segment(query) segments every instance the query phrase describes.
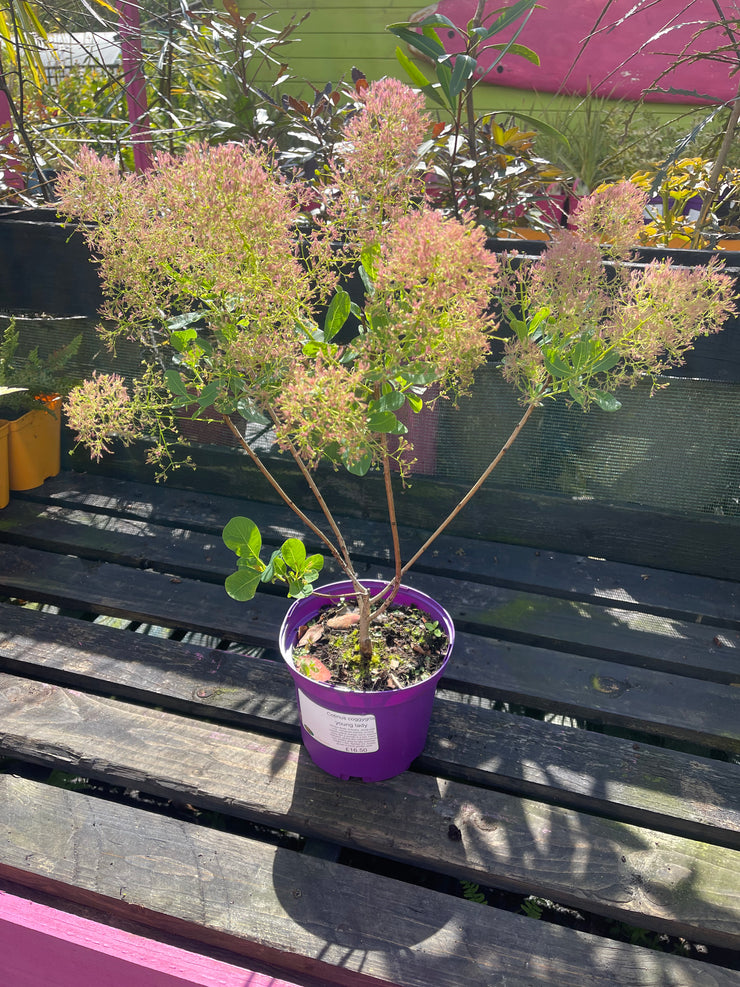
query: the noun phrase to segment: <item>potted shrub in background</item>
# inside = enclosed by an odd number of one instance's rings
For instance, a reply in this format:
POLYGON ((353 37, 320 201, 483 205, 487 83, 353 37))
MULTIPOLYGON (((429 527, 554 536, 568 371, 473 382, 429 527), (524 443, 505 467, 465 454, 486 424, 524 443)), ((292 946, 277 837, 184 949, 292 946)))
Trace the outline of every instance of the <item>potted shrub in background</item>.
POLYGON ((0 349, 0 425, 7 425, 7 459, 8 485, 10 490, 25 490, 40 486, 46 479, 60 472, 60 439, 62 399, 74 382, 63 374, 65 366, 78 350, 82 337, 78 336, 64 347, 44 359, 39 356, 38 348, 34 348, 23 358, 17 358, 19 336, 15 321, 11 320, 4 333, 0 349))
POLYGON ((696 336, 718 330, 733 307, 731 282, 714 263, 695 273, 659 261, 641 270, 630 265, 630 251, 646 200, 640 190, 626 183, 584 201, 578 215, 579 231, 562 231, 538 262, 504 265, 485 248, 485 231, 470 218, 443 215, 427 202, 419 151, 430 126, 418 94, 394 80, 382 80, 364 92, 362 110, 348 121, 330 168, 308 181, 287 182, 265 150, 252 146, 193 147, 180 158, 164 156, 149 175, 120 177, 114 163, 83 152, 74 171, 59 180, 64 210, 82 221, 100 260, 107 298, 107 339, 133 334, 149 352, 149 372, 129 392, 115 376, 96 375, 73 391, 66 404, 71 427, 96 457, 106 449, 112 432, 125 442, 141 431, 157 430, 152 454, 168 463, 167 426, 174 408, 215 406, 258 470, 296 513, 344 580, 316 589, 324 559, 293 537, 263 560, 261 534, 250 518, 234 518, 224 528, 224 541, 237 555, 237 570, 226 579, 226 590, 237 600, 249 600, 264 583, 282 582, 295 601, 281 630, 281 646, 297 688, 304 740, 312 758, 331 774, 377 780, 402 772, 423 747, 436 682, 448 661, 455 630, 441 606, 408 590, 402 581, 415 562, 482 486, 539 405, 560 396, 585 408, 618 409, 615 388, 652 378, 681 358, 696 336), (512 434, 465 496, 410 559, 402 559, 396 520, 393 460, 403 480, 414 450, 398 414, 466 394, 498 331, 494 300, 506 322, 503 373, 521 392, 524 411, 512 434), (323 460, 360 478, 377 469, 384 479, 393 574, 386 582, 364 581, 351 553, 352 539, 343 532, 317 483, 312 469, 323 460), (324 516, 322 526, 313 522, 280 483, 273 461, 249 436, 269 423, 277 447, 292 460, 324 516), (339 276, 358 266, 365 294, 356 302, 338 284, 339 276), (242 430, 229 417, 237 410, 246 421, 242 430), (421 681, 422 697, 403 705, 421 681))

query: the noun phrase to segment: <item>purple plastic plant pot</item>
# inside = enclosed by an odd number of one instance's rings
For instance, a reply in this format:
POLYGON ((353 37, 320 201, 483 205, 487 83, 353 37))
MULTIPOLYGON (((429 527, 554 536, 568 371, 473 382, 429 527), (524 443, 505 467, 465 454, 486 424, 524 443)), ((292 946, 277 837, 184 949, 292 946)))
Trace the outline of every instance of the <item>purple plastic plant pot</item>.
MULTIPOLYGON (((282 624, 279 641, 281 653, 293 677, 296 689, 303 742, 312 761, 326 772, 342 779, 357 777, 367 782, 384 780, 402 773, 423 750, 431 716, 436 686, 449 660, 454 642, 454 626, 448 613, 429 596, 409 587, 401 586, 394 600, 395 604, 416 606, 438 622, 448 639, 448 648, 442 666, 426 680, 404 688, 379 692, 359 692, 312 680, 296 670, 291 656, 299 628, 311 620, 326 603, 353 595, 352 582, 342 581, 317 588, 322 595, 298 600, 291 606, 282 624)), ((376 580, 364 580, 363 584, 375 595, 386 584, 376 580)))

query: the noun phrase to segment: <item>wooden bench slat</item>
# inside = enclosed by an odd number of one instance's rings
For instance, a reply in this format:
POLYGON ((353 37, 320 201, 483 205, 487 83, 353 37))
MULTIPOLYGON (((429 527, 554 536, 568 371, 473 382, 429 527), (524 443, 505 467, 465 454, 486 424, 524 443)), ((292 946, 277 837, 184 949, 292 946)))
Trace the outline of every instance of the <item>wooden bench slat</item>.
MULTIPOLYGON (((655 826, 740 848, 740 766, 556 725, 471 706, 464 711, 468 726, 461 731, 459 705, 438 699, 426 748, 420 763, 427 770, 562 803, 590 811, 618 813, 623 820, 655 826), (609 777, 608 791, 594 790, 594 777, 609 777), (541 750, 548 750, 548 764, 542 765, 541 750)), ((124 632, 92 623, 0 604, 0 665, 13 672, 208 717, 251 728, 283 729, 286 737, 298 739, 297 714, 292 681, 283 664, 124 632)))
POLYGON ((409 774, 374 785, 346 784, 325 797, 326 776, 310 762, 303 749, 284 740, 194 721, 164 711, 139 708, 113 700, 0 673, 0 749, 9 754, 212 809, 228 805, 233 815, 408 861, 439 871, 523 893, 530 893, 641 926, 724 947, 740 948, 740 899, 737 894, 740 852, 704 845, 691 840, 432 777, 409 774), (397 820, 389 836, 388 818, 397 820), (450 839, 451 825, 461 838, 450 839), (580 875, 575 889, 574 869, 580 875))
POLYGON ((394 985, 401 987, 460 987, 489 987, 493 982, 522 987, 572 982, 576 969, 579 987, 613 987, 616 970, 621 987, 652 987, 661 982, 693 987, 737 987, 739 980, 735 972, 545 924, 423 889, 228 834, 152 815, 143 829, 139 812, 125 806, 7 776, 0 776, 0 822, 6 835, 1 872, 9 878, 161 928, 180 933, 293 970, 325 978, 326 983, 352 987, 394 985), (28 806, 36 807, 29 825, 28 806))
MULTIPOLYGON (((435 578, 423 573, 411 573, 407 583, 436 597, 447 607, 460 631, 467 629, 507 639, 678 674, 729 684, 737 681, 740 632, 670 620, 662 617, 450 579, 435 578)), ((0 549, 0 590, 61 605, 78 606, 80 594, 91 607, 108 614, 225 635, 239 641, 269 646, 273 643, 263 624, 266 614, 273 614, 278 625, 286 608, 285 601, 271 593, 261 593, 247 606, 230 601, 220 584, 192 583, 186 578, 109 563, 94 563, 64 555, 55 556, 37 549, 1 544, 0 549)), ((367 578, 389 578, 389 571, 377 566, 368 568, 367 578)))
MULTIPOLYGON (((611 601, 626 608, 631 606, 674 618, 692 621, 702 618, 719 626, 740 627, 740 587, 738 582, 571 554, 443 534, 430 552, 419 561, 420 570, 467 577, 503 585, 534 588, 571 598, 611 601)), ((246 503, 241 499, 123 481, 110 477, 64 473, 45 484, 43 489, 22 494, 43 504, 48 502, 171 527, 183 527, 219 537, 228 518, 247 511, 260 526, 267 540, 306 534, 292 513, 280 504, 246 503)), ((354 518, 347 528, 361 557, 380 558, 388 552, 387 525, 354 518)), ((402 543, 414 551, 425 533, 401 525, 399 529, 402 543)), ((733 549, 732 532, 728 530, 728 551, 740 551, 740 528, 733 549)), ((321 515, 309 511, 309 516, 320 523, 321 515)))
POLYGON ((684 676, 504 641, 497 641, 464 633, 456 636, 454 656, 444 681, 446 687, 575 717, 709 746, 733 752, 740 752, 740 690, 735 686, 693 679, 689 687, 684 676))
MULTIPOLYGON (((681 678, 661 672, 618 665, 590 658, 505 642, 499 642, 468 634, 459 634, 456 640, 454 660, 444 681, 446 688, 533 707, 640 731, 657 733, 680 740, 730 751, 740 751, 740 693, 736 688, 697 680, 688 692, 681 678)), ((36 618, 32 612, 23 613, 20 608, 6 606, 0 642, 10 642, 13 635, 31 633, 36 618)), ((26 661, 32 661, 25 645, 17 640, 13 652, 22 651, 26 661)), ((277 628, 275 624, 271 644, 276 640, 277 628)), ((80 634, 91 634, 91 630, 79 629, 80 634)), ((6 657, 14 657, 5 647, 6 657)))
POLYGON ((250 645, 269 647, 275 645, 275 632, 288 608, 288 601, 275 595, 261 593, 248 606, 231 600, 221 586, 205 584, 158 572, 52 554, 40 550, 0 544, 0 593, 57 605, 151 623, 220 635, 250 645))

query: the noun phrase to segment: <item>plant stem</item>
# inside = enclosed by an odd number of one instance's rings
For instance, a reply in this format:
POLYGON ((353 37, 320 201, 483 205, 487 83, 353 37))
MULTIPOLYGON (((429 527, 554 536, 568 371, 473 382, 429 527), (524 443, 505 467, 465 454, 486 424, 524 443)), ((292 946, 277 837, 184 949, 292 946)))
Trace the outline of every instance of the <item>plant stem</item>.
POLYGON ((401 583, 402 573, 402 561, 397 519, 388 451, 387 436, 382 435, 384 481, 393 548, 394 566, 394 578, 390 588, 386 587, 372 599, 371 603, 375 603, 382 598, 386 597, 384 601, 373 616, 377 616, 384 612, 393 600, 401 583))
MULTIPOLYGON (((302 474, 332 530, 345 563, 344 570, 349 574, 353 569, 350 554, 341 531, 310 472, 290 440, 286 439, 289 451, 302 474)), ((277 423, 273 415, 273 421, 277 423)))
POLYGON ((275 478, 233 423, 227 414, 223 414, 223 419, 239 443, 249 456, 265 478, 286 504, 306 526, 310 530, 315 534, 330 551, 344 573, 356 584, 356 577, 350 564, 349 567, 337 548, 327 536, 296 504, 275 478))
POLYGON ((536 405, 531 403, 522 417, 496 456, 476 482, 451 512, 415 554, 402 568, 401 573, 405 574, 467 504, 477 492, 491 473, 499 464, 504 456, 516 439, 533 412, 536 405))

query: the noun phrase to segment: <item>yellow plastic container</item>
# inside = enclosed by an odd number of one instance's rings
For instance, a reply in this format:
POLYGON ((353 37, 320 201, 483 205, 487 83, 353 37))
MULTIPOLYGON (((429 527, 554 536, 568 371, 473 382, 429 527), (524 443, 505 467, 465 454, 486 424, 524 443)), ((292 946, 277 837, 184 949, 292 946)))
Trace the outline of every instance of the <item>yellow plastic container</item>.
POLYGON ((48 478, 57 475, 60 471, 61 407, 61 398, 57 397, 46 400, 48 411, 42 409, 30 411, 17 420, 9 422, 8 441, 9 490, 28 490, 39 486, 48 478))
POLYGON ((8 452, 8 445, 9 423, 5 420, 0 420, 0 509, 4 508, 9 503, 9 475, 8 452))

